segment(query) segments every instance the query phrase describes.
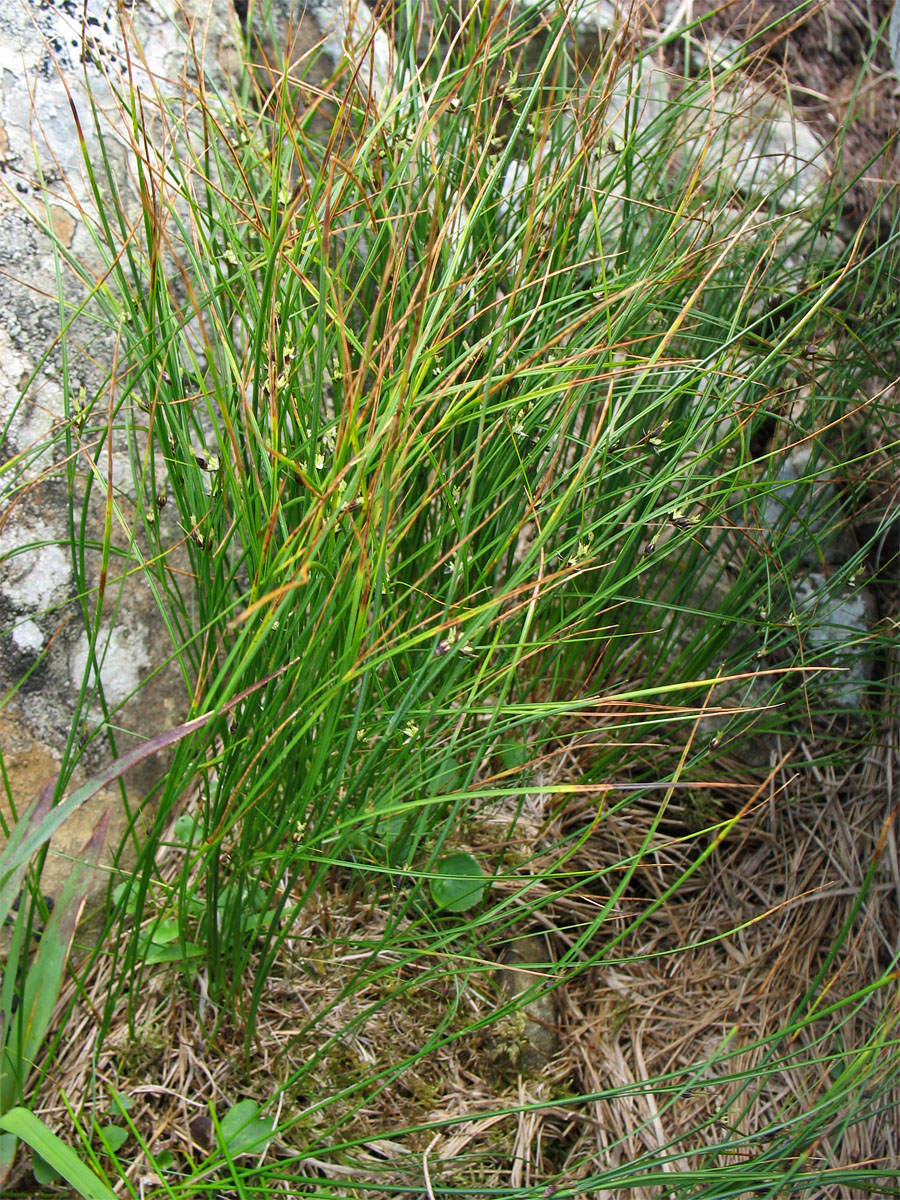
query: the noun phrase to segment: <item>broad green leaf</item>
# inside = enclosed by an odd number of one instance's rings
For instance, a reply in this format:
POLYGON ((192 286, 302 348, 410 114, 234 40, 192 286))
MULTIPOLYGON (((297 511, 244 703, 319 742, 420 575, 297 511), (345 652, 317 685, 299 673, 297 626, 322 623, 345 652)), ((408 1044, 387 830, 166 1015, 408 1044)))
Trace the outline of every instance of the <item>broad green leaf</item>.
POLYGON ((472 855, 464 852, 458 852, 439 861, 436 866, 437 875, 431 879, 431 889, 433 900, 439 908, 454 912, 461 912, 473 907, 480 902, 486 885, 482 869, 472 855))
POLYGON ((187 961, 201 956, 205 952, 203 948, 197 944, 189 942, 182 946, 178 944, 159 945, 153 940, 143 956, 143 961, 149 964, 169 963, 187 961))
POLYGON ((0 1113, 10 1109, 24 1083, 45 1037, 63 980, 67 959, 78 921, 86 901, 94 871, 106 839, 110 817, 108 808, 100 818, 72 868, 42 935, 36 952, 28 965, 20 998, 22 1013, 9 1022, 0 1069, 0 1113))
POLYGON ((21 846, 34 831, 38 830, 51 809, 55 780, 52 780, 36 794, 26 810, 16 823, 6 844, 0 854, 0 925, 6 920, 16 896, 22 887, 30 856, 19 852, 21 846))
POLYGON ((87 1200, 115 1200, 114 1194, 79 1158, 74 1150, 48 1129, 40 1119, 25 1108, 15 1107, 0 1118, 0 1128, 27 1143, 51 1167, 56 1169, 59 1174, 87 1200))
POLYGON ((438 796, 452 793, 458 790, 462 785, 463 771, 457 758, 449 757, 442 761, 429 781, 432 794, 438 796))
MULTIPOLYGON (((112 1096, 115 1109, 124 1114, 129 1111, 134 1107, 134 1100, 122 1093, 114 1091, 112 1096)), ((110 1112, 112 1116, 112 1110, 110 1112)))
POLYGON ((217 907, 220 911, 229 905, 238 904, 244 913, 261 913, 265 906, 265 896, 262 889, 248 885, 227 884, 222 890, 217 903, 217 907))
POLYGON ((173 918, 168 918, 160 921, 148 931, 149 940, 158 945, 168 945, 177 939, 179 935, 179 922, 173 918))
POLYGON ((524 742, 516 740, 507 740, 500 743, 497 748, 497 754, 502 764, 504 771, 520 771, 530 763, 530 751, 524 742))
POLYGON ((383 848, 381 852, 386 855, 387 861, 390 865, 405 865, 412 861, 419 845, 427 830, 427 812, 423 807, 407 813, 396 813, 379 821, 373 831, 383 848))
POLYGON ((18 1139, 13 1133, 5 1132, 0 1132, 0 1188, 8 1175, 15 1157, 18 1139))
POLYGON ((135 915, 138 911, 140 907, 140 898, 138 890, 128 881, 124 881, 113 888, 112 899, 114 905, 118 906, 122 899, 127 894, 127 899, 125 908, 125 912, 131 915, 135 915))

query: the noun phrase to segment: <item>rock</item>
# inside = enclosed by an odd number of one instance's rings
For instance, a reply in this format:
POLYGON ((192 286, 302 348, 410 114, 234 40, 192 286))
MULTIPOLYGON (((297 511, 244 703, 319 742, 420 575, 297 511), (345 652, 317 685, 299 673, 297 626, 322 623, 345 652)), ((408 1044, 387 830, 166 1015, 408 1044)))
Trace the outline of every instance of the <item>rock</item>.
POLYGON ((242 19, 248 18, 261 63, 253 74, 264 95, 279 87, 281 79, 287 76, 299 121, 315 101, 316 113, 311 126, 321 134, 328 134, 336 112, 336 104, 323 105, 329 82, 343 61, 349 57, 354 64, 356 84, 377 107, 393 98, 393 47, 381 24, 374 21, 369 6, 361 0, 349 4, 342 0, 273 0, 267 5, 242 5, 242 19))
POLYGON ((869 683, 873 677, 874 663, 871 647, 867 643, 870 627, 876 616, 876 604, 873 594, 865 587, 854 588, 844 583, 833 584, 823 573, 814 571, 795 579, 792 588, 793 603, 801 623, 804 650, 803 659, 806 664, 837 668, 839 672, 823 674, 817 682, 840 708, 852 711, 861 710, 869 683))
MULTIPOLYGON (((577 0, 567 5, 567 19, 579 43, 595 43, 622 23, 627 17, 630 6, 615 3, 614 0, 577 0)), ((544 0, 520 0, 519 7, 525 10, 535 10, 540 11, 544 9, 544 0)))
POLYGON ((720 77, 715 89, 697 97, 696 132, 698 143, 708 140, 703 166, 721 171, 744 196, 774 197, 782 210, 793 212, 815 212, 828 182, 830 166, 823 139, 798 113, 788 94, 783 97, 734 68, 746 48, 744 42, 713 21, 695 23, 699 13, 679 0, 667 0, 661 24, 667 36, 685 27, 679 44, 686 43, 690 69, 701 84, 715 74, 720 77))
POLYGON ((816 455, 813 447, 805 444, 787 455, 779 464, 772 489, 759 507, 759 518, 762 531, 767 541, 783 563, 812 567, 826 563, 837 565, 848 561, 857 549, 852 533, 841 523, 841 500, 831 474, 821 463, 821 455, 816 455))
MULTIPOLYGON (((615 236, 621 228, 626 201, 637 196, 643 199, 655 191, 656 185, 643 154, 635 156, 631 167, 627 192, 617 161, 622 148, 633 132, 634 122, 649 129, 664 112, 669 96, 670 74, 647 58, 642 58, 603 89, 604 135, 601 145, 592 141, 589 156, 590 172, 594 187, 602 200, 593 212, 582 221, 578 234, 577 247, 572 256, 573 266, 582 277, 596 279, 598 267, 598 230, 602 239, 615 236)), ((534 179, 565 173, 573 162, 584 154, 584 145, 576 122, 567 114, 562 115, 565 136, 552 138, 538 146, 529 160, 512 158, 508 161, 500 187, 498 214, 510 236, 528 212, 533 199, 531 188, 534 179)), ((542 213, 542 235, 548 239, 554 235, 554 213, 549 210, 542 213)), ((640 204, 631 208, 629 221, 651 220, 652 210, 640 204)), ((511 267, 514 274, 518 269, 518 261, 511 267)))
POLYGON ((709 138, 703 166, 722 174, 734 189, 749 197, 774 198, 781 210, 813 213, 819 208, 828 180, 828 165, 824 143, 787 103, 765 88, 749 83, 742 83, 716 94, 706 110, 698 113, 696 136, 698 145, 709 138))
MULTIPOLYGON (((209 97, 228 94, 237 64, 238 29, 226 6, 199 0, 122 7, 110 0, 50 0, 39 5, 6 5, 0 13, 0 167, 5 185, 0 191, 0 422, 4 431, 0 549, 0 688, 4 697, 0 729, 5 773, 17 811, 29 802, 38 786, 60 771, 69 789, 133 743, 178 722, 190 702, 182 676, 174 667, 155 675, 171 654, 172 643, 152 588, 160 585, 146 565, 154 552, 143 537, 130 438, 140 439, 141 414, 132 422, 123 367, 121 331, 96 300, 99 288, 142 288, 137 272, 118 282, 110 266, 128 240, 135 261, 147 264, 137 162, 149 173, 163 170, 157 153, 177 140, 202 164, 203 127, 196 101, 198 67, 209 97), (103 566, 108 484, 111 504, 110 562, 103 566), (132 133, 132 114, 122 94, 140 105, 142 130, 132 133), (84 162, 90 161, 98 184, 95 191, 84 162), (104 220, 109 222, 111 245, 104 242, 104 220), (100 628, 92 649, 89 629, 100 628), (100 582, 106 590, 98 612, 100 582)), ((113 788, 72 816, 54 839, 41 884, 54 897, 67 871, 66 855, 80 848, 103 807, 112 805, 111 854, 134 818, 113 788)), ((146 761, 125 780, 135 802, 150 788, 165 764, 146 761)), ((173 519, 168 531, 170 545, 183 539, 173 519)))
POLYGON ((891 588, 895 595, 897 579, 900 575, 900 516, 885 514, 879 520, 865 518, 857 522, 854 527, 860 543, 868 548, 868 566, 871 571, 874 581, 891 588))
POLYGON ((540 990, 543 981, 553 982, 549 972, 546 939, 537 934, 518 938, 508 945, 503 955, 503 965, 496 975, 497 984, 508 997, 514 999, 538 988, 535 994, 518 1009, 491 1027, 491 1055, 498 1067, 529 1073, 536 1073, 542 1070, 559 1049, 559 1010, 557 992, 540 990))
MULTIPOLYGON (((73 856, 80 852, 106 810, 110 811, 110 831, 103 849, 89 899, 83 914, 78 942, 85 944, 101 928, 100 910, 117 848, 126 836, 133 819, 123 806, 121 795, 106 787, 74 811, 50 840, 48 853, 41 874, 41 890, 48 901, 55 901, 71 873, 73 856)), ((21 728, 0 714, 0 744, 3 748, 4 767, 16 805, 16 812, 20 814, 41 788, 57 774, 60 765, 58 752, 41 743, 31 727, 21 728)), ((6 823, 13 819, 5 796, 0 796, 0 813, 6 823)), ((71 782, 74 788, 85 781, 84 773, 77 770, 71 782)), ((0 959, 8 949, 7 941, 0 936, 0 959)), ((139 816, 134 823, 134 830, 139 833, 141 826, 139 816)))
MULTIPOLYGON (((831 162, 824 199, 842 197, 835 216, 846 239, 852 242, 866 225, 866 237, 889 237, 895 226, 897 162, 895 131, 897 126, 896 79, 891 66, 891 34, 881 38, 875 36, 891 9, 890 0, 870 0, 866 5, 829 3, 798 6, 793 0, 758 0, 744 4, 722 4, 720 0, 670 0, 662 27, 668 32, 683 30, 678 46, 688 37, 706 76, 710 74, 710 47, 715 70, 728 50, 726 38, 743 43, 744 74, 751 74, 780 96, 821 145, 828 145, 831 162)), ((900 29, 895 7, 893 45, 900 29)), ((798 137, 797 151, 804 149, 798 137)))

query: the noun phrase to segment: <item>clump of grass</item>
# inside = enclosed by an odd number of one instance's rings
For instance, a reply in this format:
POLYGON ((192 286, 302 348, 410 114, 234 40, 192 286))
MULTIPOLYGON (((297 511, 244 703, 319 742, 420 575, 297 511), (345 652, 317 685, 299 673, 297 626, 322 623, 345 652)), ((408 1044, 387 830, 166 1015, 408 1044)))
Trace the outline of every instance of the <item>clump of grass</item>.
MULTIPOLYGON (((679 1053, 642 1056, 648 1025, 679 1006, 666 981, 753 961, 756 989, 793 967, 770 939, 747 951, 746 929, 774 929, 780 905, 819 886, 792 873, 783 896, 768 882, 755 910, 742 863, 776 848, 805 798, 792 772, 832 788, 847 745, 826 741, 840 710, 822 677, 843 642, 852 651, 858 631, 812 639, 814 613, 793 598, 809 532, 763 519, 790 449, 815 443, 806 486, 835 488, 815 537, 822 547, 847 524, 897 435, 888 391, 866 387, 896 374, 894 327, 867 321, 895 262, 896 241, 845 244, 829 234, 842 200, 833 194, 799 220, 792 177, 736 195, 696 127, 714 89, 710 79, 685 79, 677 103, 658 103, 652 54, 613 38, 586 84, 560 16, 501 9, 434 26, 436 52, 417 65, 415 29, 398 43, 394 94, 376 103, 350 68, 332 79, 333 118, 297 117, 297 96, 282 76, 257 106, 206 96, 204 136, 192 144, 160 104, 167 167, 146 140, 133 146, 136 172, 157 184, 140 240, 110 219, 102 228, 110 269, 99 299, 122 330, 116 382, 138 500, 131 545, 164 610, 194 711, 221 712, 200 739, 180 745, 156 797, 151 829, 110 905, 116 955, 98 990, 98 1062, 122 1018, 152 1029, 147 1009, 186 1012, 222 1095, 252 1089, 284 1106, 280 1158, 252 1171, 231 1161, 231 1182, 248 1191, 422 1188, 421 1157, 447 1127, 461 1139, 452 1167, 432 1165, 434 1181, 478 1190, 513 1186, 741 1194, 762 1188, 880 1188, 892 1177, 882 1163, 841 1167, 854 1130, 892 1102, 893 1014, 884 994, 894 959, 846 988, 835 971, 880 883, 878 846, 868 845, 857 898, 809 936, 809 959, 777 1003, 736 983, 714 996, 718 1023, 693 1046, 679 1010, 679 1053), (550 937, 534 986, 563 992, 568 1055, 558 1071, 512 1090, 487 1068, 486 1031, 529 1000, 499 997, 491 976, 505 942, 538 929, 550 937), (451 852, 473 857, 487 876, 484 900, 460 914, 437 908, 431 883, 451 852), (751 737, 765 739, 764 784, 716 755, 751 737), (516 1117, 517 1137, 480 1152, 483 1131, 516 1117), (728 1004, 766 1008, 746 1030, 728 1004), (557 1150, 528 1148, 541 1123, 557 1150), (290 1035, 274 1036, 277 1013, 289 1013, 290 1035), (180 971, 161 990, 161 961, 180 971), (682 795, 702 796, 685 818, 682 795), (711 741, 704 721, 725 720, 711 741)), ((868 698, 858 763, 879 744, 895 684, 886 666, 868 698)), ((179 1188, 217 1186, 221 1175, 183 1144, 179 1188)), ((827 582, 834 591, 862 568, 864 545, 827 582)), ((868 538, 873 545, 897 511, 890 498, 868 538)), ((123 1062, 118 1088, 143 1086, 123 1062)))

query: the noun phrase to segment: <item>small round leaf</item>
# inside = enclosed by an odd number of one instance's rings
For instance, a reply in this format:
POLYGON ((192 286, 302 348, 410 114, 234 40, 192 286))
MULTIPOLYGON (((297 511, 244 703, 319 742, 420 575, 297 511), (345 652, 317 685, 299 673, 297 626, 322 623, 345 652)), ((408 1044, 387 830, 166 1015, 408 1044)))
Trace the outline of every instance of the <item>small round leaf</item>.
POLYGON ((195 818, 185 813, 178 817, 174 826, 174 834, 176 841, 187 846, 193 841, 195 832, 196 824, 195 818))
POLYGON ((99 1128, 98 1132, 104 1148, 108 1153, 114 1153, 118 1151, 127 1140, 129 1136, 129 1130, 118 1125, 109 1124, 99 1128))
POLYGON ((46 1187, 56 1183, 61 1177, 60 1172, 54 1167, 48 1163, 35 1151, 33 1154, 33 1159, 32 1168, 35 1180, 41 1185, 46 1187))
POLYGON ((497 748, 497 753, 505 772, 515 772, 523 770, 530 763, 531 757, 530 749, 522 740, 507 740, 500 743, 497 748))
POLYGON ((442 859, 436 865, 437 874, 431 881, 432 897, 438 908, 453 912, 461 912, 476 906, 481 900, 486 886, 484 874, 480 866, 473 856, 464 852, 459 852, 442 859))

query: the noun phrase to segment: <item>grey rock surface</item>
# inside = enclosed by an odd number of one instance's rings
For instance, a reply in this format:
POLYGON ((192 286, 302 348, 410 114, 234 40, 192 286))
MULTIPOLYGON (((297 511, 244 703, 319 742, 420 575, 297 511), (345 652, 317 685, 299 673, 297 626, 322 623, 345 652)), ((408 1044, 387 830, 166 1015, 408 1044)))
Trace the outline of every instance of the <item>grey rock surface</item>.
POLYGON ((868 588, 831 583, 824 573, 814 571, 798 577, 792 585, 792 598, 797 612, 805 623, 804 644, 805 656, 811 665, 820 664, 831 669, 820 681, 838 706, 851 712, 861 710, 874 669, 873 652, 866 639, 876 616, 876 602, 868 588))
POLYGON ((709 139, 705 160, 730 174, 734 188, 746 196, 777 195, 780 208, 795 212, 815 212, 820 202, 822 189, 827 185, 829 160, 824 142, 797 113, 787 98, 753 82, 734 70, 741 44, 737 39, 712 33, 704 26, 693 28, 697 15, 692 5, 681 0, 667 0, 660 25, 666 34, 681 32, 693 71, 702 78, 721 70, 723 79, 713 104, 697 113, 696 137, 709 139))
POLYGON ((373 103, 380 106, 390 101, 393 87, 393 48, 384 30, 373 21, 371 10, 363 0, 274 0, 266 15, 262 5, 252 6, 250 18, 253 36, 263 53, 264 69, 258 73, 260 80, 268 73, 274 85, 284 71, 297 97, 298 114, 315 99, 320 100, 328 81, 343 60, 349 57, 354 64, 356 82, 373 103))
POLYGON ((856 546, 853 535, 840 524, 840 497, 830 472, 811 447, 807 445, 797 448, 780 461, 775 478, 776 486, 763 503, 760 514, 762 530, 767 541, 785 562, 794 561, 799 565, 812 567, 827 562, 833 565, 844 563, 852 557, 856 546))

